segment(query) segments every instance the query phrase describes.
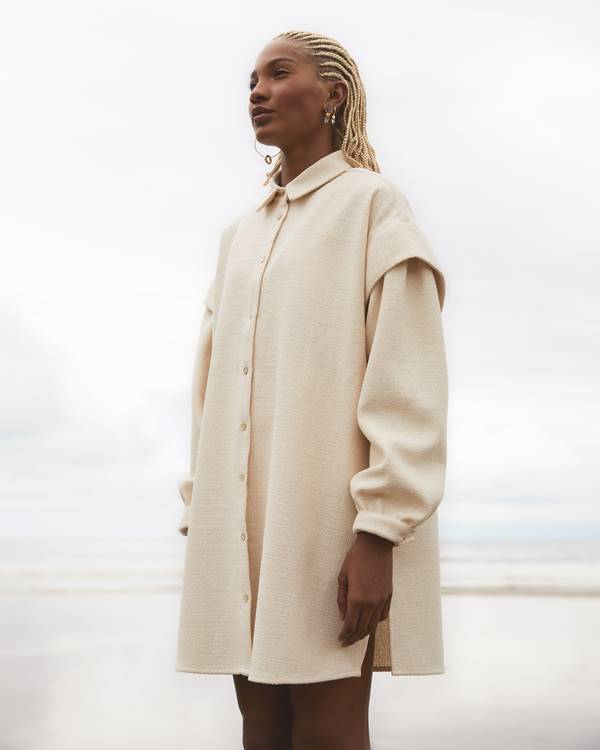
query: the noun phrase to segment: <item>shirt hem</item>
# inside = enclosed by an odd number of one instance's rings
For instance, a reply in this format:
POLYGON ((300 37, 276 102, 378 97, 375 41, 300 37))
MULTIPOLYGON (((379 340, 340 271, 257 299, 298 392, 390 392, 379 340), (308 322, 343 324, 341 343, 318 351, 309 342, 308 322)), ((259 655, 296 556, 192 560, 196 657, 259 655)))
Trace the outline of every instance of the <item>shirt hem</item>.
POLYGON ((265 684, 305 684, 356 677, 361 677, 362 672, 360 670, 345 674, 326 675, 315 678, 300 678, 290 676, 275 678, 258 675, 252 675, 246 670, 241 668, 233 669, 186 668, 180 667, 176 667, 174 671, 182 673, 203 674, 218 674, 241 675, 248 677, 249 681, 265 684))
POLYGON ((446 673, 446 669, 420 670, 408 670, 396 671, 387 669, 379 668, 374 668, 373 671, 390 671, 392 677, 403 676, 418 676, 441 675, 446 673))
MULTIPOLYGON (((353 672, 346 674, 321 677, 317 679, 309 678, 300 679, 292 677, 269 678, 254 674, 251 678, 249 672, 243 668, 231 669, 188 668, 176 667, 175 671, 180 673, 240 675, 248 677, 249 681, 264 684, 306 684, 341 679, 345 679, 351 677, 361 677, 362 671, 353 672)), ((374 666, 372 672, 389 672, 391 676, 395 677, 408 676, 425 676, 446 674, 445 668, 429 670, 412 670, 394 671, 388 666, 374 666)))

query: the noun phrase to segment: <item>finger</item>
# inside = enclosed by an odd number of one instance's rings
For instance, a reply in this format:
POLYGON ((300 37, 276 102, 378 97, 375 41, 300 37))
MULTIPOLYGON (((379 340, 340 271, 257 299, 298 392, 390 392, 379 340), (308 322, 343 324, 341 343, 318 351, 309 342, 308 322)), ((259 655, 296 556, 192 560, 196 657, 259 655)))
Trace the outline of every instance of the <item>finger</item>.
POLYGON ((347 606, 347 599, 348 581, 346 575, 342 574, 338 579, 337 601, 337 605, 342 619, 345 619, 347 606))
POLYGON ((360 613, 360 611, 357 605, 353 604, 352 599, 348 603, 343 626, 338 636, 339 641, 343 641, 346 639, 355 631, 360 613))
POLYGON ((370 633, 373 631, 375 631, 380 620, 385 607, 385 604, 377 607, 373 610, 373 614, 369 623, 368 628, 368 632, 370 633))
POLYGON ((369 622, 372 616, 372 609, 364 606, 359 608, 359 615, 357 619, 355 629, 343 640, 342 645, 345 646, 350 645, 355 642, 362 639, 366 635, 369 622))
POLYGON ((390 610, 392 597, 390 596, 387 601, 386 604, 383 609, 381 616, 381 620, 386 620, 389 616, 389 612, 390 610))

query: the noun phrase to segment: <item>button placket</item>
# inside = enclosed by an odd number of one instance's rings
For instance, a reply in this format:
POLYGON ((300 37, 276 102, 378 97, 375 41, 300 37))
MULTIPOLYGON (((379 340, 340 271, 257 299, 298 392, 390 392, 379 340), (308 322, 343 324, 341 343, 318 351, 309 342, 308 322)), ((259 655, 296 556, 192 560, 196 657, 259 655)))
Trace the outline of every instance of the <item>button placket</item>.
POLYGON ((289 199, 283 190, 278 210, 275 216, 275 229, 273 237, 267 251, 263 254, 259 260, 259 264, 264 264, 264 266, 259 273, 259 285, 262 286, 262 279, 269 261, 281 227, 285 220, 289 207, 289 199))
MULTIPOLYGON (((241 492, 243 510, 241 520, 243 529, 240 533, 240 540, 245 541, 247 537, 246 532, 246 525, 247 495, 248 487, 247 476, 251 434, 250 412, 252 389, 252 372, 254 353, 254 340, 256 328, 256 318, 260 305, 260 296, 264 274, 266 269, 281 226, 287 214, 289 202, 286 192, 282 188, 281 195, 281 203, 276 217, 275 230, 268 248, 259 260, 256 273, 251 285, 250 306, 246 318, 243 366, 239 376, 245 379, 242 390, 243 396, 240 406, 239 431, 240 439, 240 467, 238 476, 241 492)), ((250 597, 248 593, 242 593, 242 598, 245 603, 250 597)), ((248 585, 250 591, 249 579, 247 579, 248 585)))

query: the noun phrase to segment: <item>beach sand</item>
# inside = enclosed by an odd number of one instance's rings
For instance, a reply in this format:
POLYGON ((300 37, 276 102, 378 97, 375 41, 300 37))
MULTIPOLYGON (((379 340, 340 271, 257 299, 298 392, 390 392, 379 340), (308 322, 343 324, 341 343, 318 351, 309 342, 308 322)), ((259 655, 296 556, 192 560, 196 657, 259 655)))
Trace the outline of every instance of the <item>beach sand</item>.
MULTIPOLYGON (((178 673, 174 670, 179 593, 4 593, 1 600, 0 745, 2 750, 160 750, 164 748, 226 750, 241 749, 241 720, 231 676, 178 673)), ((374 673, 370 709, 372 749, 451 750, 597 750, 600 746, 600 598, 581 596, 444 595, 443 597, 446 675, 394 678, 388 673, 374 673)))

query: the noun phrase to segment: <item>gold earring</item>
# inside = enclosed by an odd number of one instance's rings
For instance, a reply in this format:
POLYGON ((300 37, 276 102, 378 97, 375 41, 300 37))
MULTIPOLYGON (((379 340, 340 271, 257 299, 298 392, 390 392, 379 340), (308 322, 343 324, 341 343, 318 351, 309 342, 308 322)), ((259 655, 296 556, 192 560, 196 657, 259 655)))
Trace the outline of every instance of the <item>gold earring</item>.
POLYGON ((331 123, 332 126, 335 125, 335 112, 336 108, 334 104, 333 106, 333 110, 332 110, 328 107, 326 108, 326 112, 324 120, 324 123, 327 124, 331 123))
MULTIPOLYGON (((257 142, 255 138, 254 146, 255 150, 260 156, 264 158, 265 162, 270 165, 272 162, 272 156, 268 154, 266 155, 260 154, 260 153, 256 147, 257 142)), ((280 150, 278 153, 273 156, 278 156, 281 152, 280 150)))

